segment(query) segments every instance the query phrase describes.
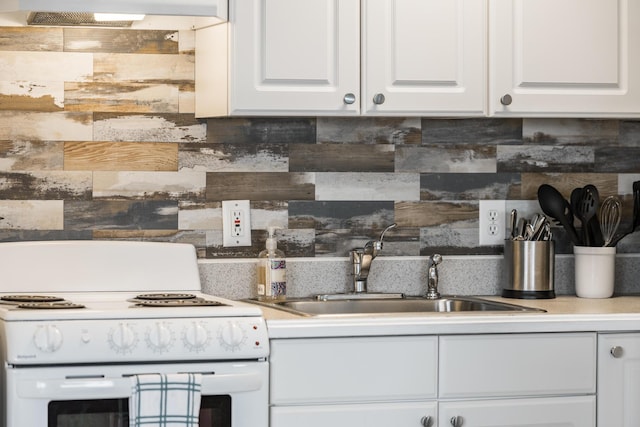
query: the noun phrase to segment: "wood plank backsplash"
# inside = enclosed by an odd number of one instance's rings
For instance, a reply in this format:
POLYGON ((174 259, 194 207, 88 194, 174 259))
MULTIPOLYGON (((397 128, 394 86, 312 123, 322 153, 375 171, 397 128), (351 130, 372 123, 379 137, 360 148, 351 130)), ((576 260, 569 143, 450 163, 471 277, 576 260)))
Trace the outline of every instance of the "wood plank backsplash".
MULTIPOLYGON (((119 239, 187 242, 196 245, 200 257, 255 257, 263 247, 268 225, 280 226, 280 247, 293 257, 345 256, 348 250, 375 237, 392 221, 400 226, 387 234, 386 255, 471 254, 500 254, 502 248, 478 246, 478 200, 499 199, 527 214, 539 211, 535 194, 540 183, 554 183, 567 197, 573 187, 596 183, 602 195, 619 194, 625 201, 625 223, 631 215, 631 182, 640 179, 640 122, 632 120, 529 119, 333 118, 230 118, 199 120, 194 118, 194 34, 190 31, 65 28, 1 27, 0 36, 0 241, 67 239, 119 239), (252 246, 247 248, 222 248, 221 200, 251 199, 252 246)), ((619 246, 619 252, 638 252, 640 238, 632 236, 619 246)), ((560 228, 556 230, 558 252, 571 252, 560 228)))

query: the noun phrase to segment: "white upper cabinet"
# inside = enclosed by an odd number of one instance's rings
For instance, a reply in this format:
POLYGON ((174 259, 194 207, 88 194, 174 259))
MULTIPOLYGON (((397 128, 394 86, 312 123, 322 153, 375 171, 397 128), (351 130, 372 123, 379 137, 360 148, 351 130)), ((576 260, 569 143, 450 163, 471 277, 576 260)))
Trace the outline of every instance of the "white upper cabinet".
POLYGON ((275 112, 290 115, 303 115, 328 113, 359 114, 358 104, 352 98, 358 99, 360 63, 360 41, 359 36, 360 0, 241 0, 230 2, 230 50, 231 54, 230 113, 241 115, 270 113, 275 112))
POLYGON ((640 1, 629 0, 490 0, 490 89, 489 106, 490 114, 521 116, 640 116, 640 25, 640 1))
POLYGON ((363 5, 362 38, 362 111, 368 115, 484 115, 486 102, 486 0, 364 0, 363 5))
POLYGON ((361 114, 382 115, 484 115, 486 108, 486 0, 231 0, 229 4, 229 23, 198 30, 196 37, 196 116, 201 117, 224 115, 357 115, 361 114))

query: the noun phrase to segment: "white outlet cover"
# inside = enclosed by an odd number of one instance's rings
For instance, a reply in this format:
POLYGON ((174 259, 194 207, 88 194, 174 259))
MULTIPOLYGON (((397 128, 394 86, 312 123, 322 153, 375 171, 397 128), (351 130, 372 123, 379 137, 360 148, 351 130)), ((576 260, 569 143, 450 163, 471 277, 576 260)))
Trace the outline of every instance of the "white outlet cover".
POLYGON ((250 204, 250 200, 233 200, 229 201, 222 201, 223 240, 223 247, 232 247, 251 246, 251 227, 250 204), (238 236, 233 233, 234 227, 234 219, 233 212, 240 210, 242 223, 240 225, 241 232, 238 236))
POLYGON ((503 245, 506 234, 506 200, 479 200, 479 246, 494 246, 503 245), (494 211, 498 214, 495 217, 495 221, 491 221, 490 215, 490 211, 494 211), (496 230, 492 233, 490 230, 496 230))

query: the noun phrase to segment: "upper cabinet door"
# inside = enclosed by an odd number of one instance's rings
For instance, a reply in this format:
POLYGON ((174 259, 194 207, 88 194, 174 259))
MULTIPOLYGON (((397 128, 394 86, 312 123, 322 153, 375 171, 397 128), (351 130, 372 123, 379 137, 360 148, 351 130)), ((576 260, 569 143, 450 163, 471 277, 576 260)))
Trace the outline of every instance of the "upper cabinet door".
POLYGON ((360 0, 243 0, 230 2, 230 115, 266 114, 309 115, 335 114, 348 115, 359 114, 360 39, 359 35, 360 13, 360 0))
POLYGON ((363 39, 362 104, 363 113, 371 115, 453 115, 484 115, 486 107, 486 37, 487 7, 486 0, 363 0, 363 39))
POLYGON ((640 116, 640 25, 640 2, 633 0, 490 0, 490 112, 499 115, 538 116, 640 116))

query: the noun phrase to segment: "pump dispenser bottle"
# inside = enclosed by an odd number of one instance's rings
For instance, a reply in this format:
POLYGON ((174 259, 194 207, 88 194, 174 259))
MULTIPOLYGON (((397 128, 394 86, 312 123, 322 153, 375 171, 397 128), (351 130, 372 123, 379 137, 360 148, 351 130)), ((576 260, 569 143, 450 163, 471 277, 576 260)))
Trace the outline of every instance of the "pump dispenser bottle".
POLYGON ((257 276, 258 280, 257 287, 258 300, 265 301, 282 300, 286 298, 286 262, 284 252, 277 248, 277 240, 275 236, 275 227, 268 227, 268 233, 269 235, 266 241, 266 248, 258 254, 258 272, 257 276))

